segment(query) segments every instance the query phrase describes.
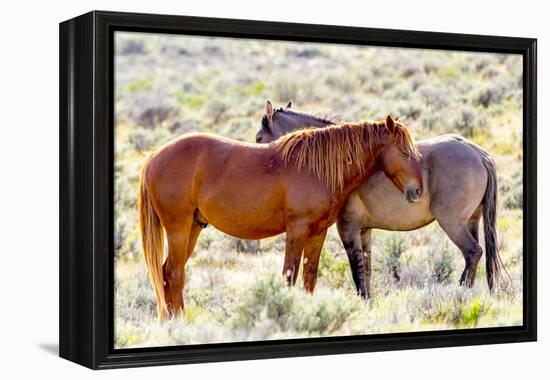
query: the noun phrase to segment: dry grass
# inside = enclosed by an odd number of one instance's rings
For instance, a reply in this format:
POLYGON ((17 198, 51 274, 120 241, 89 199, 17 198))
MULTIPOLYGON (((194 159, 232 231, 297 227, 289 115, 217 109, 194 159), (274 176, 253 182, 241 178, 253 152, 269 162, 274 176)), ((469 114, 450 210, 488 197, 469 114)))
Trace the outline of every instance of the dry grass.
MULTIPOLYGON (((522 323, 521 279, 515 271, 520 267, 512 266, 516 284, 511 292, 490 295, 481 270, 475 288, 467 289, 457 285, 461 261, 459 252, 450 247, 451 262, 458 262, 448 279, 441 281, 434 272, 440 257, 433 253, 422 252, 422 246, 412 244, 401 256, 401 281, 396 283, 384 259, 392 252, 376 252, 374 288, 375 297, 366 303, 355 295, 347 262, 343 256, 336 256, 327 249, 323 251, 319 283, 314 295, 305 294, 300 285, 291 289, 286 286, 278 270, 282 266, 283 256, 280 251, 270 250, 254 254, 218 249, 198 250, 186 268, 187 285, 185 291, 186 312, 183 317, 160 326, 157 322, 153 292, 148 282, 144 264, 141 259, 117 262, 116 305, 117 310, 115 332, 117 348, 275 339, 433 330, 480 327, 510 326, 522 323)), ((382 239, 394 239, 394 234, 380 233, 382 239)), ((418 240, 430 238, 422 233, 418 240)))

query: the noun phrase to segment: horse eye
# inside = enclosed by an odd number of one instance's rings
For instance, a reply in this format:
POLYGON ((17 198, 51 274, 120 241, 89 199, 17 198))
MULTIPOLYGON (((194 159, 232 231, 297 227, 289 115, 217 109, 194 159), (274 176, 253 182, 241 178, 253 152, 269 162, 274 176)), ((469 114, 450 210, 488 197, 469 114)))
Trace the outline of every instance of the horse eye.
POLYGON ((408 159, 409 157, 410 159, 409 153, 405 151, 401 152, 402 156, 408 159))

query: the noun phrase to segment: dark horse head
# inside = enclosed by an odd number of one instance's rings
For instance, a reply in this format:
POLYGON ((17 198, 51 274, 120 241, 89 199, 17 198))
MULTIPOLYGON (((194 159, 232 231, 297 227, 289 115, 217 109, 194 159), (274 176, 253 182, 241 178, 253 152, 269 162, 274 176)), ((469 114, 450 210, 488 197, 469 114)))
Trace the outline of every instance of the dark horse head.
MULTIPOLYGON (((261 120, 261 126, 256 135, 256 142, 261 143, 269 143, 278 139, 282 136, 299 129, 308 128, 323 128, 336 123, 329 119, 302 112, 291 110, 291 101, 285 107, 274 109, 269 99, 266 104, 266 112, 261 120)), ((384 156, 385 158, 381 163, 385 172, 392 172, 392 182, 405 194, 406 200, 410 203, 417 202, 422 194, 422 187, 417 186, 415 181, 410 181, 401 173, 406 173, 413 165, 420 174, 418 166, 418 154, 415 149, 413 153, 391 147, 390 152, 384 156)), ((388 115, 385 121, 378 122, 385 125, 391 134, 395 129, 405 126, 398 121, 393 119, 388 115)))

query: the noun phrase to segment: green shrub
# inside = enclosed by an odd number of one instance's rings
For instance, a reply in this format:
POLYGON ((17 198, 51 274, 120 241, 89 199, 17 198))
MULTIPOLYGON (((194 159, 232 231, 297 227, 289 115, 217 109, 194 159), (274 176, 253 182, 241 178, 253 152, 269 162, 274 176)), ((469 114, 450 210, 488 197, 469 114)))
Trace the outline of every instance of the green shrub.
POLYGON ((315 297, 308 296, 302 297, 300 305, 296 301, 292 317, 289 321, 289 327, 295 331, 304 332, 308 335, 330 335, 338 332, 345 323, 352 318, 355 312, 362 306, 360 299, 356 296, 351 294, 347 295, 340 292, 327 292, 315 297))
POLYGON ((192 109, 196 110, 202 108, 206 101, 206 99, 204 95, 198 94, 189 94, 185 97, 184 102, 184 106, 186 106, 192 109))
POLYGON ((154 78, 153 76, 149 76, 142 79, 139 79, 135 81, 128 84, 126 89, 129 93, 146 92, 153 90, 154 78))
POLYGON ((260 250, 260 241, 258 240, 249 240, 239 239, 235 238, 234 241, 235 250, 238 252, 243 253, 258 253, 260 250))
POLYGON ((327 85, 335 90, 340 92, 343 95, 349 92, 351 92, 358 88, 360 84, 359 78, 353 72, 347 71, 349 72, 340 72, 333 74, 329 74, 325 80, 327 85))
POLYGON ((138 152, 146 152, 155 149, 162 144, 168 141, 171 137, 168 129, 161 129, 159 130, 140 127, 134 127, 129 137, 130 141, 138 152))
POLYGON ((291 100, 297 99, 298 88, 295 82, 291 81, 284 77, 280 77, 279 79, 274 82, 273 93, 275 101, 283 103, 283 102, 287 102, 291 100))
POLYGON ((234 118, 231 122, 223 126, 221 130, 221 133, 226 136, 230 136, 235 139, 243 141, 249 140, 248 136, 256 133, 257 129, 253 123, 249 118, 234 118))
POLYGON ((523 179, 521 174, 518 170, 514 175, 509 177, 505 177, 500 181, 499 186, 499 194, 502 194, 501 203, 504 207, 512 209, 519 209, 523 208, 523 179))
POLYGON ((293 331, 305 336, 330 334, 336 331, 359 310, 361 303, 358 297, 351 297, 342 292, 326 291, 316 296, 312 296, 295 287, 289 289, 284 278, 278 273, 269 272, 260 275, 256 283, 246 290, 243 299, 235 308, 232 313, 232 328, 253 330, 270 322, 274 331, 293 331))
POLYGON ((448 99, 448 91, 440 87, 430 84, 426 84, 419 87, 417 91, 426 104, 436 110, 439 110, 447 106, 449 102, 448 99))
POLYGON ((472 137, 474 130, 480 125, 477 125, 477 112, 473 109, 467 106, 461 108, 457 113, 454 118, 453 123, 454 128, 456 129, 458 133, 466 137, 472 137))
POLYGON ((256 283, 249 289, 245 293, 244 299, 240 303, 235 309, 233 315, 232 323, 235 328, 251 328, 255 326, 261 318, 268 318, 276 321, 279 325, 286 326, 296 300, 295 295, 287 285, 286 282, 281 274, 272 272, 259 277, 256 283))
POLYGON ((324 279, 331 288, 339 288, 343 287, 351 273, 349 267, 348 261, 337 258, 331 253, 325 245, 324 245, 320 256, 318 276, 324 279))
POLYGON ((424 69, 420 65, 409 62, 402 66, 401 71, 402 76, 407 79, 421 72, 424 69))
POLYGON ((141 54, 145 53, 145 48, 143 40, 133 39, 128 39, 121 41, 116 46, 116 54, 124 55, 141 54))
POLYGON ((262 81, 256 81, 251 84, 244 89, 244 93, 246 96, 257 97, 263 95, 266 87, 265 83, 262 81))
POLYGON ((426 112, 422 113, 418 120, 421 126, 431 131, 436 131, 441 130, 443 124, 447 121, 437 112, 435 112, 430 109, 429 108, 426 112))
POLYGON ((506 86, 499 82, 497 82, 486 86, 479 91, 475 99, 476 103, 486 108, 494 104, 499 104, 502 100, 506 93, 506 86))
POLYGON ((384 254, 381 259, 383 267, 387 272, 391 273, 395 281, 400 281, 401 261, 401 256, 407 247, 408 246, 408 242, 404 234, 399 232, 393 232, 385 235, 382 245, 383 246, 384 254))
POLYGON ((473 327, 477 326, 481 315, 487 310, 482 304, 478 298, 474 298, 468 305, 462 305, 461 310, 460 325, 463 326, 473 327))
POLYGON ((217 100, 213 100, 209 102, 208 102, 205 108, 206 108, 206 114, 212 119, 214 123, 217 123, 222 117, 225 112, 229 109, 229 105, 223 101, 217 100))
POLYGON ((445 241, 442 246, 439 254, 435 258, 433 262, 432 276, 434 280, 438 283, 448 283, 451 276, 453 272, 453 257, 450 251, 449 246, 449 242, 445 241))
POLYGON ((398 102, 395 107, 397 114, 401 119, 406 120, 411 120, 409 119, 416 120, 420 116, 425 108, 424 104, 414 98, 407 101, 402 100, 398 102))

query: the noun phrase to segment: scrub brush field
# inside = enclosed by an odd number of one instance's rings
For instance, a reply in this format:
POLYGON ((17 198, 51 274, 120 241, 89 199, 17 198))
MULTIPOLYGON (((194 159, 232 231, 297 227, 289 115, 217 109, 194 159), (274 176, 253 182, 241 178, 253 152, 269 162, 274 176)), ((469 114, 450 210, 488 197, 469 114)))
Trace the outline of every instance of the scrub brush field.
MULTIPOLYGON (((115 281, 115 348, 123 348, 315 337, 522 325, 523 284, 522 60, 520 55, 511 55, 265 41, 117 32, 115 36, 115 223, 114 239, 115 281), (175 137, 192 132, 208 132, 253 143, 269 98, 277 108, 292 100, 294 108, 339 120, 383 119, 390 113, 408 125, 417 140, 457 132, 487 150, 496 161, 498 181, 497 231, 500 254, 510 278, 504 287, 490 294, 485 276, 485 256, 481 259, 473 289, 458 285, 464 265, 462 254, 435 222, 419 230, 404 232, 373 230, 373 298, 365 302, 356 295, 345 251, 334 226, 330 228, 321 255, 318 284, 313 296, 303 291, 300 276, 296 287, 288 289, 282 275, 285 234, 259 241, 240 240, 224 234, 209 226, 201 232, 195 251, 186 265, 185 314, 160 325, 156 316, 156 299, 148 278, 141 248, 137 214, 139 172, 148 154, 175 137)), ((481 227, 480 245, 484 247, 481 227)))

